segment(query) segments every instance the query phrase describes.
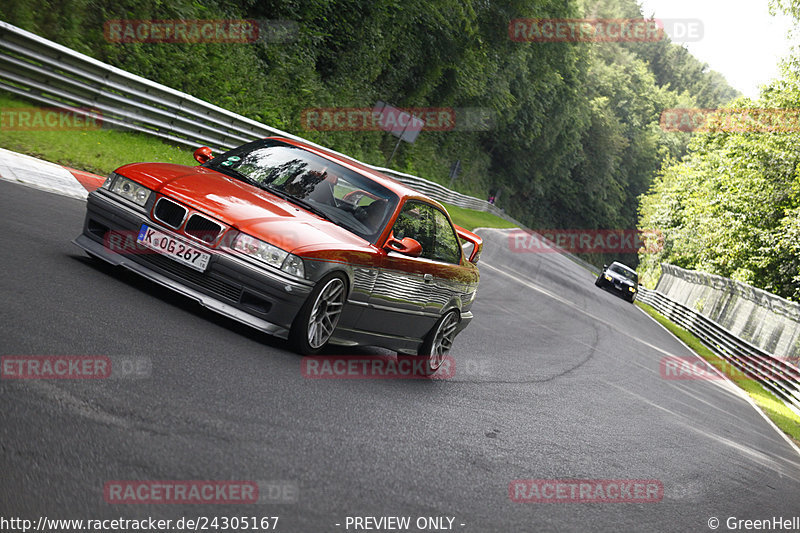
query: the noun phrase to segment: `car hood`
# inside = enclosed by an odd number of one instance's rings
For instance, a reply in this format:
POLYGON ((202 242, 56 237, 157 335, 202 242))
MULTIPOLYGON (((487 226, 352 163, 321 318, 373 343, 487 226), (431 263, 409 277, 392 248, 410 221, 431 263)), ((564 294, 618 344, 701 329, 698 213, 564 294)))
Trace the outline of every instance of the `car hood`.
POLYGON ((354 247, 362 247, 368 245, 367 241, 345 229, 317 216, 294 204, 259 188, 211 169, 159 163, 139 163, 121 167, 115 172, 132 179, 153 190, 209 215, 230 226, 280 247, 290 252, 300 247, 327 247, 332 244, 354 247))

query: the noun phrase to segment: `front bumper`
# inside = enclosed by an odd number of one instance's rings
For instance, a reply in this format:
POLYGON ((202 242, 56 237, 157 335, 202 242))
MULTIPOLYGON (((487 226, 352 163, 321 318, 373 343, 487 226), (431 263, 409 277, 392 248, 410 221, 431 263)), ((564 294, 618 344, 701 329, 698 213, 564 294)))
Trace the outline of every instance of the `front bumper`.
POLYGON ((623 283, 615 282, 610 284, 612 288, 616 290, 619 294, 621 296, 627 299, 634 299, 638 291, 630 291, 630 285, 628 285, 623 283))
MULTIPOLYGON (((287 338, 292 322, 313 288, 313 282, 298 280, 279 271, 273 272, 266 267, 260 267, 222 250, 207 249, 212 255, 207 269, 203 272, 196 271, 156 252, 138 253, 118 253, 106 247, 106 239, 109 231, 135 235, 144 224, 185 241, 186 237, 152 220, 144 213, 129 207, 103 192, 98 191, 89 194, 83 232, 73 242, 88 253, 116 266, 121 266, 163 286, 190 298, 218 313, 278 337, 287 338)), ((193 243, 198 249, 204 246, 193 243)))

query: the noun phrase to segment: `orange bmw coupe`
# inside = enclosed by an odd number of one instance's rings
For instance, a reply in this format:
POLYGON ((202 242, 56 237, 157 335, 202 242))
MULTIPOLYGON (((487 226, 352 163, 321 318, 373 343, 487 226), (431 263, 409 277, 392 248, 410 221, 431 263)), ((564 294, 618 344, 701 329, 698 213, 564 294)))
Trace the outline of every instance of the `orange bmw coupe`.
POLYGON ((304 354, 317 353, 327 345, 375 345, 397 351, 400 356, 412 358, 429 373, 436 372, 459 332, 469 324, 479 278, 477 263, 483 245, 480 236, 453 224, 443 205, 358 162, 301 142, 280 138, 269 138, 249 143, 214 157, 207 146, 195 151, 197 167, 152 162, 128 164, 111 173, 101 188, 89 195, 83 233, 73 241, 93 257, 127 269, 190 298, 219 313, 289 341, 294 350, 304 354))

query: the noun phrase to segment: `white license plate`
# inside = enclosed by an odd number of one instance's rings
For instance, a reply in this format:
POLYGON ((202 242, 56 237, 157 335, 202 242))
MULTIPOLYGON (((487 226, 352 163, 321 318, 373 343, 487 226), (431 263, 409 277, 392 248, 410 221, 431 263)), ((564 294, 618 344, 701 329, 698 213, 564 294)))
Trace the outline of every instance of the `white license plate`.
POLYGON ((202 272, 208 267, 211 255, 199 249, 169 235, 149 227, 143 223, 136 241, 151 249, 169 257, 185 265, 202 272))

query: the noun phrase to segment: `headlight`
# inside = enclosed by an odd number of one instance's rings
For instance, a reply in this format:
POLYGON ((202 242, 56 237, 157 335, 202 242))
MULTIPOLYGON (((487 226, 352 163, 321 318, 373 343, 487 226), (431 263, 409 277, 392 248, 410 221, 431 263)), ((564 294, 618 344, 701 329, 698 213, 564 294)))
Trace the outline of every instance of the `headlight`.
POLYGON ((636 292, 636 288, 634 287, 629 287, 629 291, 632 292, 636 292))
POLYGON ((281 270, 298 277, 304 277, 304 265, 303 260, 299 257, 292 254, 288 254, 282 266, 281 265, 281 270))
POLYGON ((150 197, 151 191, 145 187, 127 178, 117 174, 112 173, 103 184, 103 188, 107 188, 111 192, 135 203, 140 206, 144 206, 150 197))
POLYGON ((112 184, 117 176, 117 174, 113 172, 109 174, 109 175, 101 186, 101 188, 108 190, 110 190, 112 184))
POLYGON ((606 274, 605 273, 604 277, 606 280, 611 281, 612 281, 612 277, 606 274))
POLYGON ((237 251, 297 277, 304 277, 304 265, 302 259, 266 242, 262 241, 244 233, 240 233, 236 238, 233 245, 233 250, 237 251))

